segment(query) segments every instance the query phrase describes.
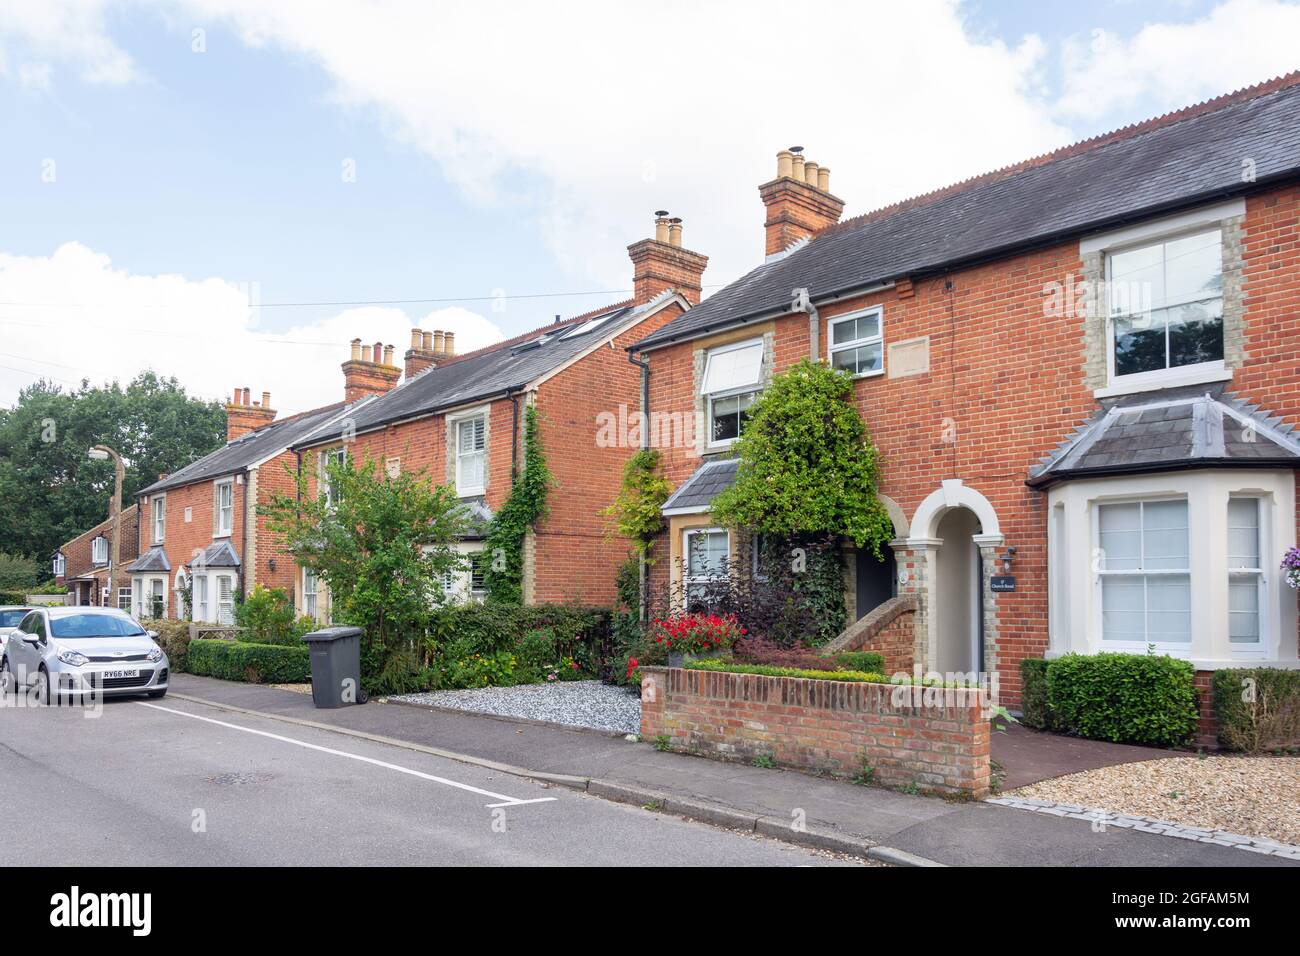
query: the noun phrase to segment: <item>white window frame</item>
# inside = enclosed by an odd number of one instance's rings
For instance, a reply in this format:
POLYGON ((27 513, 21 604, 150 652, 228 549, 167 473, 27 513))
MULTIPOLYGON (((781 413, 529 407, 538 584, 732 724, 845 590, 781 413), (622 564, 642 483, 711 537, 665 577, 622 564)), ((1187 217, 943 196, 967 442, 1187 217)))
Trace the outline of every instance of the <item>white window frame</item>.
POLYGON ((108 564, 109 540, 101 535, 93 539, 91 543, 91 556, 92 564, 108 564))
POLYGON ((1269 616, 1266 612, 1269 589, 1269 573, 1268 562, 1264 559, 1269 545, 1267 500, 1260 495, 1244 494, 1230 494, 1227 521, 1229 543, 1231 539, 1231 502, 1237 500, 1249 500, 1255 502, 1258 561, 1258 567, 1234 567, 1231 561, 1231 547, 1225 548, 1228 584, 1229 625, 1231 621, 1231 584, 1234 577, 1253 576, 1256 583, 1256 614, 1257 640, 1250 642, 1232 642, 1229 627, 1229 643, 1234 656, 1249 657, 1262 656, 1269 644, 1268 622, 1269 616))
POLYGON ((302 613, 320 624, 322 620, 321 614, 322 606, 318 575, 310 569, 303 567, 301 573, 302 603, 302 613))
POLYGON ((138 619, 145 617, 143 612, 144 608, 144 579, 140 577, 136 577, 132 579, 132 606, 134 616, 138 619))
POLYGON ((878 343, 880 347, 880 368, 874 371, 851 373, 854 379, 863 379, 884 376, 886 369, 886 352, 884 332, 883 305, 877 305, 828 318, 826 336, 826 360, 833 368, 835 353, 878 343), (834 344, 834 329, 836 325, 849 321, 853 321, 872 314, 876 315, 878 332, 873 336, 868 336, 842 343, 834 344))
POLYGON ((682 593, 688 608, 691 603, 690 591, 693 586, 709 586, 725 579, 725 575, 712 574, 696 575, 691 573, 691 540, 694 536, 708 534, 726 534, 727 546, 726 557, 729 562, 733 551, 732 536, 727 529, 720 527, 698 527, 682 530, 682 593))
POLYGON ((155 597, 162 601, 161 613, 156 618, 163 619, 168 617, 169 603, 169 583, 167 577, 157 576, 145 577, 146 588, 145 595, 148 613, 145 617, 155 617, 153 613, 155 597))
POLYGON ((214 622, 226 626, 234 625, 234 609, 236 593, 234 574, 218 573, 211 576, 214 578, 212 601, 216 612, 214 622), (228 602, 222 601, 221 590, 224 582, 229 588, 230 598, 228 602))
POLYGON ((453 472, 457 496, 466 497, 485 494, 488 480, 488 443, 489 411, 486 407, 448 417, 447 421, 452 433, 451 442, 453 453, 453 472), (461 451, 461 428, 465 425, 472 425, 477 421, 482 421, 482 448, 468 453, 461 451), (482 461, 481 481, 476 484, 462 481, 462 463, 476 457, 482 461))
POLYGON ((347 458, 347 446, 337 446, 320 451, 318 459, 318 482, 320 495, 324 500, 326 507, 331 507, 337 503, 328 470, 331 463, 335 461, 346 462, 347 458))
POLYGON ((131 587, 119 587, 116 605, 117 608, 129 614, 132 608, 133 590, 131 587))
POLYGON ((216 509, 216 537, 220 538, 233 536, 234 513, 235 509, 234 498, 234 479, 226 479, 215 483, 215 490, 214 505, 216 509), (225 492, 229 493, 230 500, 228 508, 223 505, 222 497, 225 492), (223 517, 228 511, 228 521, 223 522, 223 517))
POLYGON ((705 354, 703 374, 701 380, 701 397, 704 403, 706 424, 705 445, 711 449, 730 447, 739 437, 740 427, 736 438, 714 439, 714 405, 716 401, 732 398, 751 397, 751 404, 763 390, 763 363, 766 358, 764 341, 762 337, 755 339, 750 339, 709 348, 705 354), (708 382, 710 364, 717 356, 731 352, 756 346, 760 346, 760 361, 758 379, 753 386, 748 385, 712 392, 703 391, 708 382))
POLYGON ((154 495, 151 501, 151 524, 153 545, 164 544, 166 527, 166 495, 154 495))
POLYGON ((1096 502, 1092 505, 1093 519, 1093 552, 1096 556, 1095 585, 1096 606, 1098 610, 1098 643, 1101 650, 1112 650, 1142 653, 1150 645, 1162 652, 1187 652, 1195 643, 1194 622, 1189 622, 1188 640, 1184 642, 1107 640, 1104 635, 1104 613, 1103 583, 1106 577, 1142 577, 1144 583, 1144 628, 1150 603, 1145 594, 1149 578, 1167 576, 1185 576, 1189 583, 1189 596, 1195 585, 1191 567, 1191 537, 1192 505, 1187 496, 1170 495, 1161 497, 1135 497, 1129 500, 1119 499, 1096 502), (1176 502, 1185 504, 1188 527, 1188 550, 1186 567, 1178 569, 1105 569, 1101 541, 1101 512, 1102 508, 1137 504, 1140 509, 1138 533, 1141 548, 1145 549, 1145 507, 1149 504, 1176 502))
POLYGON ((53 561, 52 569, 54 577, 66 576, 66 556, 60 552, 55 555, 53 561))
POLYGON ((209 582, 208 575, 195 573, 191 580, 194 611, 193 617, 196 622, 211 622, 211 615, 209 593, 209 582))

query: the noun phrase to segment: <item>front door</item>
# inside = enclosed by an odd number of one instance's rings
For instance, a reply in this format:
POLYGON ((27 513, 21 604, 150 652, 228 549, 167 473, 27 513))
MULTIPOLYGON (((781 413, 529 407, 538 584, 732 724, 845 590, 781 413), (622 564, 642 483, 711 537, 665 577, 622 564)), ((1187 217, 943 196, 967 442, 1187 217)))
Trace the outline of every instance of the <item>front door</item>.
POLYGON ((870 549, 858 549, 856 553, 856 618, 860 619, 884 602, 897 595, 897 576, 894 550, 886 545, 882 550, 882 559, 878 559, 870 549))

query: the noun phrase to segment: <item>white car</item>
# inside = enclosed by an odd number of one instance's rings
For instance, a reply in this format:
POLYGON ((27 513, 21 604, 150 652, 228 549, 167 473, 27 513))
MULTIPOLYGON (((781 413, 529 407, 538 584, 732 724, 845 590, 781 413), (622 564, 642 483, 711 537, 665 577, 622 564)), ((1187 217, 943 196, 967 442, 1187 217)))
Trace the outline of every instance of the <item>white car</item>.
POLYGON ((154 639, 157 634, 146 630, 134 619, 119 609, 92 607, 50 607, 30 610, 16 629, 6 634, 0 667, 0 687, 7 694, 34 684, 40 701, 47 704, 56 696, 81 696, 90 691, 107 696, 143 694, 157 699, 166 695, 169 673, 169 660, 154 639))
POLYGON ((0 606, 0 649, 2 649, 5 638, 10 630, 16 630, 26 615, 35 608, 31 606, 0 606))

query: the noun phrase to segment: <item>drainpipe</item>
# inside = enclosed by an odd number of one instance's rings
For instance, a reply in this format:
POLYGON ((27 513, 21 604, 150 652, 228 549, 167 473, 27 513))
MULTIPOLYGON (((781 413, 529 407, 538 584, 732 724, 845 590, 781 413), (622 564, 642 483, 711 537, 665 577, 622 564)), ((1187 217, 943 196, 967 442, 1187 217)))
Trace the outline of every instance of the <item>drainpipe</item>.
POLYGON ((513 489, 517 476, 519 437, 519 407, 517 390, 510 390, 507 394, 512 403, 512 440, 511 447, 512 451, 511 466, 511 484, 513 489))
MULTIPOLYGON (((244 468, 241 473, 244 477, 243 487, 244 491, 244 510, 241 533, 241 552, 240 556, 241 564, 239 572, 240 593, 247 598, 245 590, 247 581, 246 576, 248 561, 248 498, 249 490, 248 469, 244 468)), ((256 508, 256 501, 253 506, 256 508)))
POLYGON ((820 317, 817 309, 812 302, 808 288, 801 287, 793 289, 791 311, 808 313, 809 319, 809 339, 810 361, 817 362, 820 356, 819 331, 820 317))
MULTIPOLYGON (((630 351, 628 357, 629 362, 641 368, 641 381, 640 385, 641 399, 641 413, 640 446, 641 450, 649 450, 649 408, 650 366, 648 360, 635 358, 630 351)), ((648 616, 647 588, 648 584, 648 570, 644 556, 640 556, 638 563, 639 604, 638 611, 638 620, 645 622, 648 616)))

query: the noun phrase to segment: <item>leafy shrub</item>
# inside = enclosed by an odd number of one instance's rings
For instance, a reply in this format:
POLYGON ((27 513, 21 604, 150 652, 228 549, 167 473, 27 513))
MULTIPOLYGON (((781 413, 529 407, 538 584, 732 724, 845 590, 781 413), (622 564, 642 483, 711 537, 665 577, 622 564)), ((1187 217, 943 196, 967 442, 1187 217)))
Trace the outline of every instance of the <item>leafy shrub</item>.
POLYGON ((734 655, 737 660, 748 663, 818 670, 853 670, 884 674, 884 658, 881 653, 870 651, 846 651, 827 656, 817 649, 804 646, 787 647, 759 637, 747 636, 735 644, 734 655))
POLYGON ((1050 661, 1040 658, 1023 658, 1020 663, 1022 695, 1021 703, 1022 723, 1029 727, 1041 730, 1051 729, 1052 723, 1051 712, 1048 706, 1047 685, 1047 674, 1050 661))
POLYGON ((190 630, 187 622, 167 619, 145 619, 140 622, 147 629, 157 633, 156 641, 167 655, 172 672, 185 671, 190 637, 190 630))
POLYGON ((29 592, 38 584, 39 572, 35 559, 25 556, 8 554, 0 551, 0 591, 16 592, 23 591, 29 592))
POLYGON ((1070 654, 1050 662, 1047 669, 1047 699, 1056 728, 1072 735, 1100 740, 1159 746, 1180 746, 1189 742, 1197 729, 1198 713, 1193 682, 1194 670, 1190 663, 1167 656, 1103 653, 1095 655, 1070 654))
POLYGON ((252 643, 282 645, 296 645, 307 631, 297 618, 296 611, 285 590, 257 585, 252 592, 235 606, 235 624, 243 630, 236 639, 252 643))
POLYGON ((834 662, 837 669, 875 673, 884 673, 884 655, 878 652, 864 651, 848 651, 835 654, 828 659, 834 662))
POLYGON ((308 648, 304 645, 271 645, 234 641, 204 640, 200 639, 189 642, 186 668, 190 673, 228 680, 255 683, 302 683, 310 680, 310 660, 308 648))
POLYGON ((1218 739, 1226 748, 1254 753, 1300 746, 1300 671, 1261 667, 1248 669, 1228 669, 1216 671, 1212 677, 1211 691, 1214 709, 1218 724, 1218 739))
POLYGON ((739 625, 734 615, 719 615, 700 613, 681 613, 652 621, 650 638, 654 643, 664 645, 671 653, 696 654, 729 649, 736 640, 745 633, 745 629, 739 625))
POLYGON ((26 604, 26 592, 5 590, 0 592, 0 605, 13 606, 22 606, 26 604))

